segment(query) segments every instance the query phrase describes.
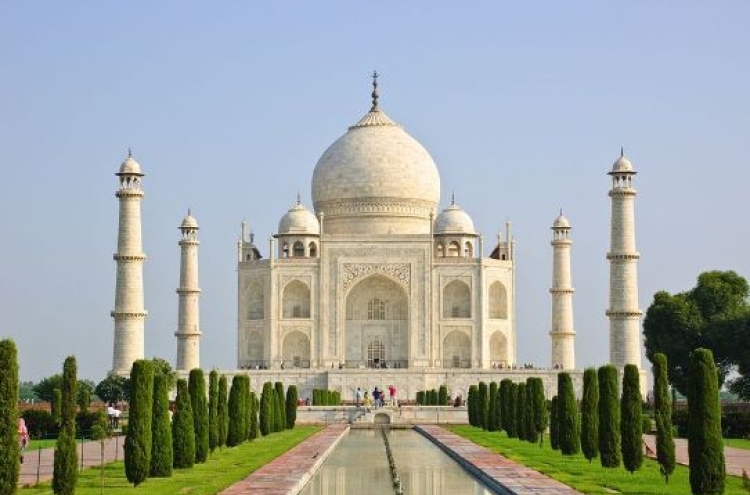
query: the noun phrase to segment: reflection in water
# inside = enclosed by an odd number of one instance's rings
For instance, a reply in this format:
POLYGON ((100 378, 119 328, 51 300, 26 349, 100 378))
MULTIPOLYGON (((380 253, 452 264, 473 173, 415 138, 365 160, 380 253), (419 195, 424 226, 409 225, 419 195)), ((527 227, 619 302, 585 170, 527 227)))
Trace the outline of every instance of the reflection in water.
MULTIPOLYGON (((394 493, 384 446, 379 430, 362 430, 356 429, 349 432, 299 495, 389 495, 394 493)), ((413 430, 392 430, 389 437, 395 461, 406 495, 446 495, 450 494, 489 495, 494 493, 477 481, 459 465, 423 436, 413 430)))

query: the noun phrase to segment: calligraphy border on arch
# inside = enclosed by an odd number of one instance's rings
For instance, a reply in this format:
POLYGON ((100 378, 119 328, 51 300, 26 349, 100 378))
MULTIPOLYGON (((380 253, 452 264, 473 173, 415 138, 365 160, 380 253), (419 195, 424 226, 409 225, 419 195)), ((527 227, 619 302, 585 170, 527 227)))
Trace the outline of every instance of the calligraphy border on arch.
POLYGON ((342 276, 344 293, 347 293, 350 288, 359 280, 373 274, 381 274, 398 283, 409 291, 411 280, 411 267, 409 263, 374 263, 370 264, 356 263, 344 263, 342 276))

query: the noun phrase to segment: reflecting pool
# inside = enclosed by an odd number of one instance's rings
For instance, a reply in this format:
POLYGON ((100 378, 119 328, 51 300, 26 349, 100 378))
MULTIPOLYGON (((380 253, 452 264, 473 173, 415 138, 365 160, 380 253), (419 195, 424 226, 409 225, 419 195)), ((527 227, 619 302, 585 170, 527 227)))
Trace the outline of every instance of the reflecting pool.
MULTIPOLYGON (((353 429, 343 439, 299 495, 392 495, 394 491, 384 444, 379 429, 353 429)), ((388 434, 397 470, 406 495, 491 495, 495 493, 484 486, 441 450, 420 434, 412 430, 391 430, 388 434)))

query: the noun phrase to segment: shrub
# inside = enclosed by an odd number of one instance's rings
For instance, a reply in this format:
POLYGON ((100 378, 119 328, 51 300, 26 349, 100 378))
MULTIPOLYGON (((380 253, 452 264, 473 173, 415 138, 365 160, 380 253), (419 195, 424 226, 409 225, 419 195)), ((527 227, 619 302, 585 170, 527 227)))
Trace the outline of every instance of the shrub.
POLYGON ((124 455, 126 478, 136 487, 148 478, 152 445, 153 384, 154 376, 153 369, 149 360, 138 360, 133 363, 130 376, 131 390, 131 397, 129 407, 129 416, 127 434, 124 446, 124 455))
POLYGON ((154 376, 152 420, 152 441, 150 467, 149 476, 154 477, 168 477, 172 476, 173 457, 172 433, 169 412, 169 379, 166 375, 159 373, 154 376))
POLYGON ((448 394, 446 385, 442 385, 439 387, 438 394, 438 403, 439 405, 444 406, 448 405, 448 394))
POLYGON ((195 441, 194 424, 191 401, 189 395, 187 382, 183 379, 177 379, 176 411, 173 416, 172 423, 173 457, 173 467, 179 469, 193 467, 195 460, 195 441))
POLYGON ((599 423, 598 415, 599 399, 599 388, 596 368, 588 368, 584 372, 583 394, 581 404, 581 449, 585 458, 591 462, 593 458, 597 457, 599 453, 598 443, 599 439, 598 427, 599 423))
POLYGON ((266 436, 273 432, 273 404, 275 392, 271 383, 272 382, 265 382, 263 388, 260 401, 259 422, 259 428, 262 435, 266 436))
POLYGON ((580 436, 579 413, 574 394, 572 382, 570 375, 565 372, 558 373, 558 440, 561 451, 563 455, 573 455, 578 453, 580 449, 580 436))
POLYGON ((22 412, 20 416, 24 418, 30 436, 33 438, 44 438, 52 436, 56 436, 59 431, 59 426, 54 420, 50 412, 40 409, 29 409, 22 412))
POLYGON ((16 492, 19 475, 20 457, 17 429, 19 386, 17 348, 12 340, 0 340, 0 494, 9 495, 16 492))
POLYGON ((621 461, 620 444, 620 419, 618 373, 617 368, 612 365, 607 365, 598 368, 598 381, 600 392, 599 409, 599 442, 600 462, 603 467, 612 468, 618 467, 621 461))
POLYGON ((98 419, 98 411, 90 411, 82 412, 78 411, 76 414, 75 424, 76 422, 76 433, 78 438, 90 438, 92 429, 98 419))
POLYGON ((420 390, 419 392, 418 390, 416 397, 416 401, 417 405, 425 405, 425 392, 424 390, 420 390))
POLYGON ((559 442, 558 431, 559 427, 558 422, 558 397, 554 396, 551 401, 550 408, 550 442, 552 450, 559 450, 559 442))
POLYGON ((219 379, 217 407, 218 444, 221 448, 226 445, 228 429, 229 415, 227 406, 228 394, 228 382, 226 376, 222 375, 219 379))
POLYGON ((497 418, 498 420, 497 411, 498 403, 497 399, 498 395, 498 386, 497 382, 490 382, 489 391, 488 418, 487 421, 487 430, 492 432, 498 430, 497 418))
POLYGON ((284 388, 282 382, 275 382, 276 402, 276 431, 283 431, 286 427, 286 416, 285 397, 284 388))
POLYGON ((688 375, 688 418, 689 426, 688 449, 690 461, 690 483, 693 494, 720 494, 724 492, 725 476, 725 462, 721 432, 717 369, 711 351, 707 349, 697 349, 691 354, 688 375))
POLYGON ((216 370, 212 370, 209 375, 208 415, 209 450, 212 454, 219 445, 219 435, 218 412, 218 373, 216 370))
POLYGON ((634 365, 627 364, 624 369, 622 394, 621 399, 621 446, 623 463, 626 469, 632 473, 640 468, 643 462, 641 418, 642 420, 640 382, 640 376, 638 368, 634 365))
POLYGON ((287 388, 286 401, 286 428, 291 429, 295 428, 297 407, 298 395, 297 388, 295 385, 291 385, 287 388))
POLYGON ((77 367, 75 358, 71 356, 65 359, 63 367, 63 376, 61 385, 60 418, 60 424, 61 430, 57 440, 54 455, 54 465, 52 486, 55 495, 74 495, 77 482, 78 460, 75 441, 76 435, 75 421, 77 389, 77 367))
POLYGON ((209 448, 208 411, 205 386, 205 377, 202 369, 197 368, 190 370, 188 386, 190 396, 193 415, 195 440, 195 463, 205 463, 207 459, 209 448))

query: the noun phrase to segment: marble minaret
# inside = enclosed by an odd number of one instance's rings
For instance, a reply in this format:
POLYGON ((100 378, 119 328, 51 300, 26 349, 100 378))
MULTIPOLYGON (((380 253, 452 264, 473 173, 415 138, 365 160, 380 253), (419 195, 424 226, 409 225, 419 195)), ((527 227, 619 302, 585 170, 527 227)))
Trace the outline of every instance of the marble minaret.
POLYGON ((141 186, 143 174, 139 165, 129 152, 118 173, 120 187, 115 195, 119 200, 119 224, 117 253, 113 254, 117 265, 115 303, 115 309, 111 312, 115 325, 113 363, 112 372, 119 374, 129 374, 134 361, 144 357, 144 325, 147 314, 144 308, 143 273, 143 265, 146 257, 142 250, 141 227, 141 201, 144 195, 141 186))
POLYGON ((634 205, 636 191, 632 186, 632 179, 636 173, 630 161, 626 158, 621 149, 621 155, 609 173, 612 178, 612 188, 609 193, 611 200, 611 247, 607 257, 610 263, 610 290, 608 315, 610 322, 610 363, 620 368, 632 363, 641 369, 641 351, 640 320, 642 313, 638 304, 637 264, 640 255, 636 250, 634 205))
POLYGON ((179 228, 181 232, 181 238, 179 245, 181 249, 180 282, 177 292, 179 300, 178 319, 178 329, 175 333, 177 340, 177 350, 176 371, 187 371, 200 367, 200 354, 199 350, 200 340, 199 296, 201 291, 198 285, 198 250, 199 242, 197 237, 198 223, 188 210, 188 214, 184 219, 179 228))
POLYGON ((553 248, 553 278, 550 292, 552 296, 552 328, 550 332, 552 348, 551 361, 551 366, 556 369, 570 370, 575 368, 575 337, 573 313, 573 296, 574 290, 571 285, 571 251, 572 241, 570 237, 571 226, 567 218, 561 212, 552 225, 553 237, 551 244, 553 248))

